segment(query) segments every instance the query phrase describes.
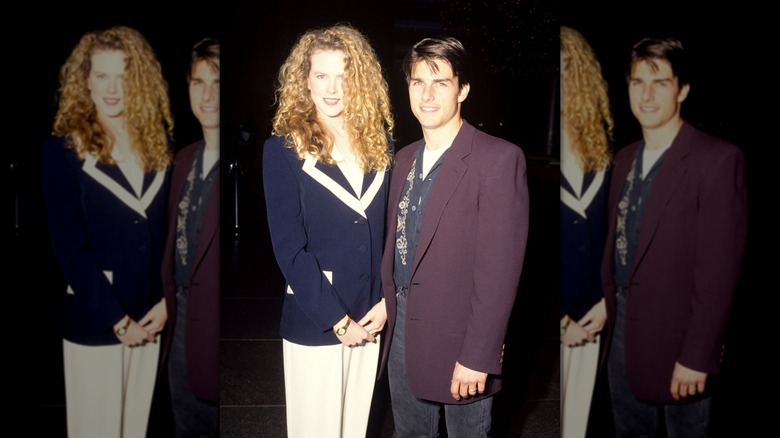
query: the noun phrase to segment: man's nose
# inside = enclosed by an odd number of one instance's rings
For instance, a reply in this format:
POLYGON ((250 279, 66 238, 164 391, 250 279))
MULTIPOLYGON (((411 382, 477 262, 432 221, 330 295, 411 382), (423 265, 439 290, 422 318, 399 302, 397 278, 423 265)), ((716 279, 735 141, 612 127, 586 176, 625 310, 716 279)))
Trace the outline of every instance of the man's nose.
POLYGON ((205 87, 203 97, 205 101, 209 102, 215 100, 218 95, 218 85, 214 84, 212 84, 205 87))
POLYGON ((423 87, 423 91, 422 96, 423 101, 429 102, 433 100, 434 96, 433 88, 434 84, 428 84, 423 87))

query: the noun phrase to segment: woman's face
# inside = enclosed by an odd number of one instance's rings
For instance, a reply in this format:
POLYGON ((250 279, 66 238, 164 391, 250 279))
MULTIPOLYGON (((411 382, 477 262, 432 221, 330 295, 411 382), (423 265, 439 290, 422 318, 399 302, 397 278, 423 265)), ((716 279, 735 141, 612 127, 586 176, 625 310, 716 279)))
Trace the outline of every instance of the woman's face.
POLYGON ((118 50, 97 50, 91 56, 91 68, 88 79, 88 88, 92 99, 97 109, 99 117, 115 118, 123 116, 124 105, 123 79, 125 71, 125 53, 118 50))
POLYGON ((338 50, 331 51, 318 51, 311 55, 310 60, 311 66, 308 81, 308 88, 319 117, 324 119, 329 118, 342 118, 344 109, 342 80, 345 72, 345 52, 338 50))

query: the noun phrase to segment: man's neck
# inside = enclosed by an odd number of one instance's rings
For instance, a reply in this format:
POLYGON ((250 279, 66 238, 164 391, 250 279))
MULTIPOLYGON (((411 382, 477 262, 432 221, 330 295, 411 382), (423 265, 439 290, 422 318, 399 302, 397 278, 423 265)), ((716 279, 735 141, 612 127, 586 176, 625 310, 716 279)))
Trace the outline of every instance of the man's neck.
POLYGON ((671 121, 663 126, 652 129, 642 129, 646 149, 651 151, 669 147, 677 135, 683 123, 682 119, 677 119, 671 121))
POLYGON ((207 129, 203 128, 203 134, 206 148, 213 150, 218 150, 220 146, 220 129, 207 129))
POLYGON ((461 128, 463 121, 460 117, 454 119, 446 125, 435 129, 427 129, 423 128, 423 133, 427 150, 436 150, 450 146, 461 128))

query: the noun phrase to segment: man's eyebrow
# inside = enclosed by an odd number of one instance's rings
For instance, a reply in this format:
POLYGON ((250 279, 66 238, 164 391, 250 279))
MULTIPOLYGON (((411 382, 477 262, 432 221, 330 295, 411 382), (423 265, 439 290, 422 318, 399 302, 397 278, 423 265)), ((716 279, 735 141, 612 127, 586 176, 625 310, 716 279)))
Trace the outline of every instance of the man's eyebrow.
MULTIPOLYGON (((431 81, 435 83, 446 82, 451 82, 454 80, 451 78, 443 78, 439 79, 434 79, 431 81)), ((424 82, 424 80, 418 77, 412 77, 411 76, 410 81, 417 81, 424 82)))
MULTIPOLYGON (((671 82, 675 79, 673 78, 655 78, 650 80, 650 82, 656 82, 654 83, 661 82, 671 82)), ((629 81, 640 81, 644 82, 645 81, 642 77, 631 76, 630 78, 629 76, 629 81)))

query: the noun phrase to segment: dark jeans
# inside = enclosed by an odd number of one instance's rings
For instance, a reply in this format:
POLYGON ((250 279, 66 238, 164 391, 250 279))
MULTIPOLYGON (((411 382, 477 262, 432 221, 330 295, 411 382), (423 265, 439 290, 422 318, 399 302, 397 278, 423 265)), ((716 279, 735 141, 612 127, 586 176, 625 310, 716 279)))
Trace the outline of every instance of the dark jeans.
POLYGON ((647 437, 664 436, 659 429, 665 425, 667 438, 685 438, 708 437, 711 398, 706 398, 683 405, 669 405, 640 400, 633 396, 628 385, 625 366, 625 349, 624 341, 625 325, 626 297, 624 293, 617 293, 617 313, 608 361, 608 374, 616 437, 647 437))
POLYGON ((397 297, 397 313, 388 363, 388 374, 396 438, 426 437, 439 437, 439 424, 442 406, 445 412, 445 419, 448 438, 472 438, 489 437, 491 430, 491 413, 493 397, 487 397, 473 403, 458 405, 442 404, 416 398, 409 389, 405 365, 404 336, 406 305, 406 292, 398 292, 397 297))
POLYGON ((187 299, 185 291, 178 291, 177 296, 177 303, 176 322, 169 357, 168 368, 172 406, 174 415, 174 422, 177 438, 188 438, 219 437, 218 421, 219 411, 218 404, 201 400, 195 397, 192 393, 187 378, 185 359, 185 337, 186 305, 187 299))

